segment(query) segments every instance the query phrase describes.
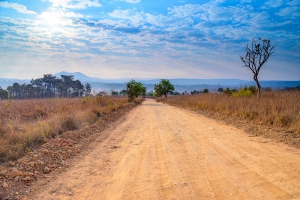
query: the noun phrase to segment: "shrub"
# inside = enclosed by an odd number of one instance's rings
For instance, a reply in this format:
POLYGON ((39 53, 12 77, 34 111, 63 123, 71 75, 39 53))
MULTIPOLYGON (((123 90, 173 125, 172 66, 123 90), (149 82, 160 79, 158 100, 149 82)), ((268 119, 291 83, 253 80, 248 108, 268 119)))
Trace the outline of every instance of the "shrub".
POLYGON ((250 97, 257 92, 257 90, 255 86, 248 86, 250 87, 245 86, 245 87, 238 90, 234 89, 231 89, 227 87, 224 91, 224 95, 225 94, 229 96, 236 97, 250 97))
POLYGON ((230 96, 232 94, 232 90, 229 90, 231 89, 227 87, 224 91, 224 95, 225 94, 230 96))
POLYGON ((204 89, 203 92, 204 93, 209 93, 209 90, 208 89, 204 89))
POLYGON ((250 89, 247 89, 243 88, 235 92, 232 92, 231 96, 234 97, 251 97, 253 93, 252 92, 250 89))

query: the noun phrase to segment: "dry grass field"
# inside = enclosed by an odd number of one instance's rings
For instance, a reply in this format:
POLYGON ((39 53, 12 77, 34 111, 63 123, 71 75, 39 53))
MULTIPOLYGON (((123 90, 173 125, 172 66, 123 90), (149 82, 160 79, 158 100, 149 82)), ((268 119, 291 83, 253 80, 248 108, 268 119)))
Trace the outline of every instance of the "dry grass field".
POLYGON ((85 97, 87 98, 65 99, 47 99, 25 100, 6 100, 0 101, 0 163, 9 160, 18 158, 23 155, 32 148, 36 147, 43 142, 44 138, 52 138, 66 131, 79 129, 81 126, 93 124, 98 118, 103 117, 112 112, 127 106, 130 105, 126 98, 100 97, 85 97))
POLYGON ((200 110, 218 113, 230 117, 234 117, 256 123, 262 125, 285 129, 294 133, 300 137, 300 91, 271 91, 267 92, 263 92, 258 102, 254 94, 252 97, 234 97, 223 94, 216 93, 195 95, 191 95, 171 96, 167 99, 163 98, 159 98, 158 101, 179 107, 185 108, 196 111, 200 110))

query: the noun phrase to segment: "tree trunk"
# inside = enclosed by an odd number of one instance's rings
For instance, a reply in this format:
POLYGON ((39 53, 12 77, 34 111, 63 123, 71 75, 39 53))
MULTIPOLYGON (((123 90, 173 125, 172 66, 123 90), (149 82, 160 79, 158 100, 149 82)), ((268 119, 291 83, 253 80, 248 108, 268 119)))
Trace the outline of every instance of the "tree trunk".
POLYGON ((167 99, 167 94, 166 93, 164 94, 167 99))
POLYGON ((257 95, 257 100, 259 100, 260 96, 261 87, 259 82, 258 79, 257 74, 256 76, 255 74, 254 79, 257 85, 258 90, 257 95))

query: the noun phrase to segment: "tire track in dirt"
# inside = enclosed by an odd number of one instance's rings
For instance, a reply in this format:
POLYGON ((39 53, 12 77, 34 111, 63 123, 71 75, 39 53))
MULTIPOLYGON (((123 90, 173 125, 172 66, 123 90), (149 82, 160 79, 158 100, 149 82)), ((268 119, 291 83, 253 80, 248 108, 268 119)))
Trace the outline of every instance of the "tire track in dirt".
POLYGON ((300 150, 260 137, 250 137, 242 131, 191 112, 159 103, 152 100, 146 100, 142 105, 134 109, 124 118, 103 132, 110 135, 105 141, 96 141, 89 147, 90 151, 73 160, 70 168, 48 183, 46 181, 43 185, 35 184, 36 193, 27 199, 162 199, 300 199, 300 150))
MULTIPOLYGON (((286 189, 288 189, 287 185, 290 183, 295 186, 299 180, 299 163, 287 162, 289 166, 285 164, 286 162, 280 163, 282 162, 277 162, 271 158, 267 159, 272 162, 269 166, 268 164, 267 167, 260 167, 264 164, 269 162, 264 162, 262 159, 258 162, 259 166, 258 168, 256 165, 251 164, 252 168, 256 169, 255 171, 251 169, 237 159, 232 155, 236 154, 233 152, 225 151, 224 145, 225 145, 228 140, 228 146, 232 146, 232 143, 237 139, 233 138, 229 139, 224 138, 223 142, 218 141, 215 145, 211 140, 215 138, 212 133, 211 126, 207 128, 208 127, 203 126, 204 131, 200 131, 203 133, 208 132, 205 134, 199 134, 199 129, 196 130, 194 127, 196 127, 199 121, 189 117, 189 124, 187 125, 182 123, 187 113, 183 112, 180 115, 183 119, 179 120, 175 118, 172 118, 171 122, 177 121, 177 123, 181 123, 181 127, 185 127, 185 129, 189 129, 188 133, 195 133, 190 135, 200 144, 202 140, 203 141, 216 151, 215 155, 220 155, 225 159, 224 162, 227 160, 228 164, 224 167, 231 165, 236 164, 242 165, 238 168, 246 167, 249 174, 249 171, 253 172, 251 178, 253 179, 254 174, 258 178, 256 182, 250 183, 249 186, 254 185, 258 185, 257 181, 258 182, 262 182, 266 181, 270 183, 266 184, 265 182, 266 188, 262 191, 266 192, 270 189, 269 193, 273 195, 273 194, 277 193, 278 198, 288 199, 292 198, 293 192, 289 194, 280 189, 283 185, 282 182, 269 181, 264 177, 269 174, 263 172, 262 168, 267 172, 271 169, 275 168, 271 165, 275 163, 282 168, 288 169, 289 173, 294 175, 291 176, 283 182, 286 189), (206 135, 210 137, 203 137, 201 136, 206 135), (224 146, 221 150, 220 146, 224 146), (259 178, 264 179, 259 181, 259 178), (279 187, 275 186, 279 184, 279 187)), ((208 169, 209 170, 214 169, 217 162, 217 160, 214 160, 208 169)), ((246 150, 245 145, 241 146, 239 144, 239 148, 234 148, 244 151, 246 150)), ((300 189, 297 185, 296 188, 293 188, 296 192, 296 195, 299 195, 299 191, 300 189)), ((283 156, 278 156, 276 160, 279 158, 283 161, 285 160, 283 156)), ((212 121, 208 119, 210 126, 212 121)), ((233 170, 234 169, 228 168, 232 173, 233 170)), ((172 116, 178 116, 177 112, 176 115, 169 115, 172 116)), ((216 174, 216 176, 220 176, 220 174, 216 174)), ((221 138, 223 136, 217 135, 221 138)), ((262 196, 261 199, 266 198, 262 196)), ((206 173, 208 174, 214 174, 213 173, 206 173)), ((264 187, 263 184, 260 188, 264 187)), ((188 115, 192 115, 190 112, 188 115)), ((207 155, 205 158, 209 158, 207 155)), ((223 164, 222 166, 223 170, 224 168, 223 164)), ((248 181, 248 178, 244 179, 248 181)), ((167 113, 172 112, 171 110, 167 113)), ((196 115, 192 117, 197 117, 196 115)), ((288 187, 291 189, 293 187, 288 187)), ((252 193, 254 192, 252 189, 252 193)), ((215 128, 212 129, 215 130, 215 128)), ((230 176, 233 177, 233 175, 230 176)), ((228 192, 225 193, 228 194, 228 192)), ((266 195, 262 194, 260 195, 266 195)), ((232 199, 232 197, 229 198, 232 199)))

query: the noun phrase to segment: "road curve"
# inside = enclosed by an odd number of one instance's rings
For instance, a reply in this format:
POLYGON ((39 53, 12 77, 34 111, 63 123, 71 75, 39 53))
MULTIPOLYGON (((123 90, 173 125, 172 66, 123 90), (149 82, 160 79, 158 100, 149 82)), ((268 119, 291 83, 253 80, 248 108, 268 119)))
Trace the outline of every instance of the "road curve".
POLYGON ((300 199, 300 150, 260 137, 251 137, 240 130, 192 112, 173 107, 147 99, 143 104, 133 110, 124 118, 106 130, 101 134, 109 134, 108 138, 104 141, 97 140, 90 145, 89 151, 74 160, 68 170, 43 185, 34 185, 36 192, 27 199, 53 199, 57 200, 82 199, 88 200, 109 199, 204 199, 261 199, 265 200, 272 199, 300 199))

